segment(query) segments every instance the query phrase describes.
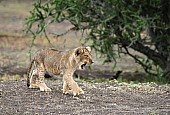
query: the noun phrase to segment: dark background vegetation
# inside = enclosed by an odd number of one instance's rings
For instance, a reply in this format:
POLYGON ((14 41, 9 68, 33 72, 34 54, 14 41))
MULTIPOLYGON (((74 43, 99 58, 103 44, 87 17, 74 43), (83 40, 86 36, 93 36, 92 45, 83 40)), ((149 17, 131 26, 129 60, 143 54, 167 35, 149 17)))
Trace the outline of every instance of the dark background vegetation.
POLYGON ((84 37, 86 42, 91 40, 91 46, 105 58, 104 63, 116 61, 114 56, 122 53, 128 55, 134 59, 137 63, 141 65, 146 72, 153 76, 161 77, 169 81, 170 79, 169 75, 170 71, 170 20, 170 7, 170 1, 166 0, 157 0, 143 1, 135 0, 137 1, 115 0, 110 0, 106 1, 100 0, 85 0, 81 1, 77 0, 72 1, 68 0, 63 1, 59 0, 52 0, 43 3, 40 1, 34 4, 34 9, 30 12, 31 16, 27 18, 27 26, 26 31, 32 34, 34 39, 36 39, 36 36, 43 33, 48 40, 48 36, 46 32, 46 28, 51 24, 56 23, 61 23, 68 20, 73 27, 61 34, 56 34, 57 37, 62 36, 66 34, 71 30, 79 31, 83 34, 85 33, 84 37), (130 51, 129 49, 132 49, 138 52, 146 56, 141 56, 130 51), (37 28, 31 28, 36 24, 37 28))
MULTIPOLYGON (((31 34, 25 34, 24 29, 26 28, 25 23, 26 23, 25 19, 30 15, 29 11, 33 8, 33 1, 19 1, 15 0, 12 2, 4 0, 0 2, 0 11, 1 15, 0 20, 0 35, 1 39, 0 46, 0 62, 1 60, 0 67, 1 67, 0 72, 0 76, 9 75, 13 75, 17 74, 22 76, 26 73, 30 63, 30 49, 32 42, 32 38, 31 34)), ((119 77, 131 80, 145 81, 147 78, 146 74, 142 70, 140 66, 130 57, 122 55, 122 57, 117 56, 116 61, 117 59, 117 65, 115 68, 115 62, 111 63, 106 63, 103 66, 104 59, 101 55, 97 55, 93 49, 93 56, 95 63, 89 70, 88 66, 85 71, 81 72, 78 69, 77 74, 84 77, 88 79, 97 78, 106 78, 113 79, 116 72, 119 71, 123 71, 119 77)), ((55 23, 50 25, 46 30, 48 33, 52 46, 44 36, 39 36, 35 41, 31 49, 32 54, 39 49, 47 47, 54 47, 60 50, 68 50, 83 45, 91 45, 91 41, 85 44, 80 31, 69 31, 65 36, 56 37, 56 34, 62 34, 73 26, 67 21, 57 24, 55 23)), ((36 26, 32 27, 36 29, 36 26)))

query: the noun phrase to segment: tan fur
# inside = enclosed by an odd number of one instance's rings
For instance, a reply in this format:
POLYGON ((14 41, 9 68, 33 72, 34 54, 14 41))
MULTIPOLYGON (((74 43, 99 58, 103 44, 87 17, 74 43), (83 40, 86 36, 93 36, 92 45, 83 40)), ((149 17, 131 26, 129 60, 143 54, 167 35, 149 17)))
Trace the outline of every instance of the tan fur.
POLYGON ((77 67, 83 68, 86 64, 91 64, 93 63, 91 54, 90 53, 90 47, 79 47, 77 48, 76 48, 67 52, 64 52, 53 49, 45 49, 38 51, 32 60, 29 71, 29 73, 27 81, 27 86, 30 88, 36 88, 36 87, 40 88, 41 91, 51 91, 51 89, 47 87, 44 81, 44 76, 46 72, 50 74, 58 75, 61 74, 63 75, 63 93, 65 94, 69 93, 70 94, 77 95, 85 92, 83 92, 83 91, 73 79, 73 74, 77 67))

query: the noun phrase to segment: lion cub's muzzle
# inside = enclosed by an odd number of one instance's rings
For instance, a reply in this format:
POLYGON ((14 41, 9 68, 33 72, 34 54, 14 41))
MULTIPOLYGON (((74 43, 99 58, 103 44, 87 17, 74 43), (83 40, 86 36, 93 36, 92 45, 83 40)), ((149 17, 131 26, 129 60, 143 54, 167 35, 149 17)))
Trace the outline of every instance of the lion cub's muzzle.
POLYGON ((85 62, 82 64, 81 65, 81 69, 84 69, 87 64, 90 65, 95 62, 92 61, 91 59, 89 62, 85 62))

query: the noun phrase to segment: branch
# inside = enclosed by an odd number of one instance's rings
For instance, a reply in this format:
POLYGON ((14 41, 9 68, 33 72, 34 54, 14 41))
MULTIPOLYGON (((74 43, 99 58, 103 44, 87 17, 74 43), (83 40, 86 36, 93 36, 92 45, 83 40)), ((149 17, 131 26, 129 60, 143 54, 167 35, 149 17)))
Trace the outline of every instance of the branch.
POLYGON ((140 60, 139 59, 137 56, 130 53, 127 47, 124 46, 123 48, 125 49, 126 53, 125 52, 123 53, 127 54, 133 58, 134 58, 135 62, 136 60, 137 62, 138 63, 144 68, 145 72, 149 73, 149 74, 154 76, 158 75, 150 71, 148 71, 152 69, 146 65, 140 60))
POLYGON ((141 43, 137 41, 135 43, 131 44, 131 42, 127 40, 123 39, 119 39, 122 44, 123 47, 127 47, 128 46, 136 51, 137 51, 145 55, 150 59, 154 61, 153 62, 161 67, 162 70, 163 68, 163 71, 166 67, 166 59, 163 58, 159 52, 155 52, 157 51, 151 49, 147 46, 145 46, 141 43))
POLYGON ((71 27, 73 28, 70 28, 64 32, 60 34, 53 33, 49 33, 56 36, 57 38, 65 35, 71 31, 76 31, 80 30, 76 27, 71 27))
POLYGON ((156 52, 156 51, 149 48, 148 46, 144 46, 144 45, 138 42, 136 42, 130 46, 131 48, 141 53, 145 54, 148 58, 152 60, 157 64, 163 69, 167 68, 166 67, 166 60, 162 57, 160 53, 156 52))

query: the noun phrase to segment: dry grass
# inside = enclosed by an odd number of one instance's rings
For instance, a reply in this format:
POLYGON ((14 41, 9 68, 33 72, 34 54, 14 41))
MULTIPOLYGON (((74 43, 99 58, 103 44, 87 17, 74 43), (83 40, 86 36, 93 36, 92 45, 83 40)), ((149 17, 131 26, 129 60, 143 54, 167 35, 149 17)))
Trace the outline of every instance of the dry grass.
POLYGON ((10 75, 6 74, 1 76, 0 77, 0 81, 3 80, 3 81, 14 80, 24 80, 28 77, 25 75, 21 77, 22 76, 15 74, 17 75, 10 75))

